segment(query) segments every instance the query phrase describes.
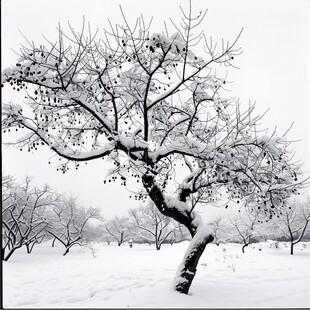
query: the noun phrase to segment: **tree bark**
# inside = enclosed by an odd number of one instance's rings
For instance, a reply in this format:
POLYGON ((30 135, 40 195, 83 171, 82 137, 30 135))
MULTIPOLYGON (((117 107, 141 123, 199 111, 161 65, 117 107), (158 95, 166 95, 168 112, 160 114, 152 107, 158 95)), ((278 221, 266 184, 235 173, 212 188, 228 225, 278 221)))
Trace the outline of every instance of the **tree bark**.
POLYGON ((196 273, 199 260, 204 251, 207 244, 213 242, 214 238, 211 234, 197 233, 192 240, 185 254, 182 262, 176 274, 175 281, 175 289, 181 293, 188 294, 191 285, 196 273))
POLYGON ((157 231, 156 233, 155 240, 155 244, 156 250, 160 250, 161 245, 159 240, 157 238, 157 231))
POLYGON ((64 253, 63 252, 63 256, 67 255, 69 253, 70 247, 67 247, 64 253))
POLYGON ((26 244, 27 253, 30 254, 31 252, 30 245, 31 244, 27 243, 26 244))
POLYGON ((242 253, 245 253, 245 247, 249 246, 247 245, 249 244, 244 244, 242 248, 242 253))
POLYGON ((294 244, 295 243, 291 242, 290 249, 290 254, 293 255, 294 244))
POLYGON ((2 252, 1 259, 4 260, 5 256, 5 248, 2 248, 2 252))
POLYGON ((161 213, 167 216, 172 218, 181 224, 183 224, 189 231, 192 237, 196 234, 196 226, 192 224, 193 219, 193 213, 187 210, 180 211, 177 207, 173 208, 170 206, 168 207, 161 189, 159 187, 156 183, 153 175, 144 174, 142 178, 143 185, 148 193, 150 198, 161 213))

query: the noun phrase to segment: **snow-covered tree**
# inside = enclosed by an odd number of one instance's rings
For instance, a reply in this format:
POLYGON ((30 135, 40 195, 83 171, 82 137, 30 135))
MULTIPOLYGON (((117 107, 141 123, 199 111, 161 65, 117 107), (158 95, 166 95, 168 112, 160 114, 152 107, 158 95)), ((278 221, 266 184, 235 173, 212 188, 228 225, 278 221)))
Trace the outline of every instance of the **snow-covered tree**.
POLYGON ((193 238, 176 274, 175 287, 177 291, 187 294, 195 274, 199 259, 207 244, 213 241, 212 231, 201 219, 195 208, 198 204, 214 203, 224 195, 237 203, 243 201, 250 212, 258 211, 264 216, 272 217, 285 206, 285 200, 292 194, 296 194, 300 184, 300 167, 293 162, 285 136, 260 130, 261 116, 254 116, 254 106, 250 105, 244 110, 237 100, 226 98, 225 90, 228 84, 227 69, 235 67, 235 59, 240 53, 237 43, 238 35, 235 41, 217 44, 198 29, 206 13, 193 14, 191 6, 188 14, 183 13, 182 23, 178 25, 172 20, 172 26, 165 24, 164 30, 151 31, 152 24, 146 24, 141 16, 132 28, 124 16, 124 25, 112 26, 104 32, 102 41, 98 39, 99 33, 86 29, 85 22, 79 32, 70 27, 69 34, 59 28, 59 41, 46 41, 46 45, 37 45, 31 41, 21 47, 20 56, 15 65, 2 71, 2 84, 24 95, 23 102, 3 103, 3 131, 16 129, 26 133, 15 142, 21 150, 35 151, 41 146, 48 147, 62 159, 59 170, 64 173, 68 170, 71 162, 77 169, 81 162, 107 157, 115 164, 109 175, 114 179, 120 177, 122 186, 132 176, 141 186, 141 197, 148 195, 162 214, 172 218, 186 227, 193 238))
POLYGON ((277 240, 277 238, 281 237, 282 233, 280 233, 276 223, 277 223, 277 217, 276 217, 271 220, 269 220, 261 221, 260 225, 257 227, 256 232, 255 238, 259 240, 259 241, 276 240, 277 240))
POLYGON ((160 250, 161 246, 177 228, 176 222, 167 217, 160 212, 152 201, 145 206, 143 206, 137 209, 133 209, 129 211, 130 216, 132 221, 131 229, 135 234, 137 236, 143 240, 155 243, 156 250, 160 250))
POLYGON ((65 247, 65 252, 63 253, 64 257, 74 245, 81 245, 85 244, 89 241, 89 234, 88 230, 92 231, 92 227, 90 224, 91 219, 101 220, 100 210, 91 207, 89 208, 85 208, 79 204, 76 198, 72 197, 67 198, 63 197, 52 209, 51 207, 47 215, 49 219, 49 223, 47 229, 48 233, 54 238, 53 242, 57 240, 65 247))
POLYGON ((225 243, 231 236, 230 229, 230 227, 228 226, 228 222, 227 220, 224 216, 220 215, 219 215, 215 217, 209 224, 212 230, 212 233, 214 237, 214 242, 218 247, 220 243, 221 242, 225 243))
POLYGON ((45 230, 48 224, 45 214, 46 208, 53 204, 53 200, 51 192, 47 185, 42 188, 32 187, 30 178, 26 178, 25 183, 21 185, 16 184, 8 179, 3 185, 2 208, 2 259, 7 261, 17 249, 25 245, 27 248, 28 253, 30 253, 36 243, 40 243, 43 239, 46 233, 45 230))
POLYGON ((303 201, 289 201, 288 204, 289 205, 288 209, 283 210, 279 216, 279 217, 275 219, 273 223, 275 227, 275 229, 281 233, 290 240, 290 254, 293 255, 294 251, 294 245, 300 242, 304 236, 308 227, 310 219, 310 198, 308 197, 303 201))
POLYGON ((258 221, 258 215, 247 212, 243 212, 243 213, 234 214, 230 216, 229 220, 235 232, 235 234, 232 234, 232 237, 237 239, 241 241, 243 245, 242 246, 242 253, 244 253, 245 247, 247 247, 250 243, 251 245, 251 239, 255 236, 257 232, 256 229, 259 224, 258 221))
POLYGON ((129 224, 129 218, 127 217, 120 217, 116 216, 116 217, 109 221, 105 224, 105 229, 107 233, 107 237, 109 237, 116 241, 119 247, 123 243, 128 241, 132 234, 129 227, 128 222, 129 224))

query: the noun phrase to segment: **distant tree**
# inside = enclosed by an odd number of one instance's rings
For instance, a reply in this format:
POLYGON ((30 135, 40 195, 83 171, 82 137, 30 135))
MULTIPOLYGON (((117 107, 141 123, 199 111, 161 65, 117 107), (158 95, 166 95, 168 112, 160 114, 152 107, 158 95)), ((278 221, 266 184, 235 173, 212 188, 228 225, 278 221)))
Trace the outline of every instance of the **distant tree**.
POLYGON ((131 233, 128 227, 128 223, 129 219, 126 217, 116 217, 111 220, 107 222, 105 228, 108 236, 109 236, 117 242, 118 246, 122 246, 120 245, 128 241, 131 235, 131 233))
POLYGON ((89 235, 88 231, 91 227, 89 222, 93 219, 101 219, 100 211, 95 208, 85 208, 79 204, 76 198, 72 197, 67 198, 63 197, 58 203, 57 205, 50 209, 48 216, 49 220, 49 224, 47 228, 48 233, 54 238, 53 242, 58 241, 65 247, 65 252, 63 253, 64 257, 74 245, 81 245, 86 244, 89 240, 89 235))
POLYGON ((132 220, 132 226, 135 230, 135 234, 144 240, 154 242, 156 250, 160 250, 162 244, 164 243, 177 227, 172 221, 172 220, 161 213, 159 211, 152 201, 145 206, 143 206, 138 209, 134 209, 129 211, 130 216, 132 220))
POLYGON ((176 226, 172 233, 171 239, 171 243, 186 241, 187 241, 191 240, 191 236, 187 228, 183 225, 177 222, 176 221, 176 226))
POLYGON ((288 148, 290 144, 282 133, 278 136, 275 132, 269 134, 260 129, 261 117, 253 115, 254 106, 250 104, 244 111, 238 102, 228 98, 224 93, 228 84, 226 69, 236 67, 235 59, 241 52, 237 45, 238 36, 233 42, 217 44, 198 29, 206 13, 194 14, 191 7, 188 14, 183 13, 181 26, 171 20, 173 31, 166 23, 164 31, 152 32, 141 16, 132 28, 124 17, 124 26, 116 26, 104 31, 104 40, 97 40, 98 33, 85 28, 85 23, 79 33, 70 27, 71 33, 67 34, 59 27, 59 41, 36 46, 30 39, 20 50, 20 56, 16 64, 2 72, 2 83, 23 94, 26 104, 2 103, 3 131, 15 129, 28 133, 16 142, 17 147, 33 152, 42 145, 49 148, 61 158, 60 165, 57 169, 64 173, 68 170, 70 161, 78 168, 80 163, 100 158, 109 157, 115 165, 110 177, 110 182, 120 176, 122 185, 126 185, 127 178, 132 176, 141 186, 141 197, 148 195, 162 214, 172 218, 186 227, 193 238, 175 277, 175 290, 187 294, 196 273, 198 262, 207 244, 213 241, 214 237, 211 230, 202 220, 194 206, 216 202, 226 188, 228 198, 236 202, 244 201, 250 213, 260 211, 263 216, 274 216, 285 204, 286 199, 297 192, 302 182, 298 178, 301 173, 299 166, 294 163, 288 148))
POLYGON ((233 237, 239 239, 242 243, 243 244, 242 249, 242 253, 245 253, 245 247, 246 247, 250 244, 252 239, 255 235, 256 233, 256 229, 258 225, 258 216, 257 214, 253 214, 246 212, 242 213, 235 214, 230 216, 229 220, 232 226, 236 233, 233 237))
POLYGON ((290 241, 290 254, 293 255, 294 249, 294 245, 300 242, 305 235, 310 219, 310 197, 306 197, 305 201, 288 201, 289 208, 282 211, 278 218, 273 223, 278 230, 284 234, 290 241))
POLYGON ((2 259, 7 261, 17 249, 25 245, 27 248, 27 252, 30 253, 36 243, 40 243, 43 239, 45 234, 45 230, 48 224, 45 214, 45 209, 53 203, 51 192, 48 186, 44 186, 43 188, 31 187, 31 182, 30 178, 26 178, 25 183, 21 185, 17 185, 10 181, 10 184, 6 183, 3 189, 4 192, 2 198, 2 259))
POLYGON ((257 239, 264 241, 271 240, 275 240, 279 237, 281 237, 281 233, 282 234, 276 226, 277 218, 275 217, 271 220, 266 220, 261 222, 258 228, 260 228, 256 231, 256 235, 257 239))
POLYGON ((231 235, 230 230, 230 229, 227 224, 227 219, 222 216, 218 215, 218 216, 214 218, 214 220, 210 222, 210 224, 214 238, 214 242, 218 247, 221 241, 225 243, 230 236, 231 235))

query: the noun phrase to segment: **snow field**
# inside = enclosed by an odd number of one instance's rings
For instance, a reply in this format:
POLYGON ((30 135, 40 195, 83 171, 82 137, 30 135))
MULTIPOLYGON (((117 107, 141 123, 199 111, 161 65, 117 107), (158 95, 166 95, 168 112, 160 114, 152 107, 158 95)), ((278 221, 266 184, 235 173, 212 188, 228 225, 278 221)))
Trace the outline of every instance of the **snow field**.
POLYGON ((173 278, 187 248, 188 242, 171 245, 163 245, 161 251, 156 251, 154 246, 134 244, 132 249, 126 244, 119 247, 115 245, 95 244, 91 247, 74 247, 67 256, 62 256, 64 248, 59 245, 53 249, 49 242, 37 246, 30 255, 23 249, 19 249, 8 262, 3 263, 3 294, 4 307, 29 308, 70 308, 153 307, 157 308, 164 307, 190 308, 197 307, 310 307, 310 243, 301 243, 295 246, 295 253, 292 257, 287 246, 282 242, 277 250, 270 242, 251 245, 245 249, 245 255, 241 251, 241 244, 208 245, 199 262, 199 267, 188 296, 175 292, 172 287, 173 278))

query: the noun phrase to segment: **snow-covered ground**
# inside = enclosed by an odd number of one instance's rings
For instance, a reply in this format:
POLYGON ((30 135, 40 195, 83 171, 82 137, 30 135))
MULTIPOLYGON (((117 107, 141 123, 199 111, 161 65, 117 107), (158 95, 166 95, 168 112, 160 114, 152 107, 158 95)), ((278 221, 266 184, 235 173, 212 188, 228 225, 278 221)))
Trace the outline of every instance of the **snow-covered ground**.
POLYGON ((5 308, 17 307, 22 308, 71 308, 152 307, 156 308, 165 307, 181 308, 210 307, 310 307, 310 243, 296 244, 294 257, 289 254, 289 248, 282 243, 278 249, 271 247, 271 243, 254 244, 245 249, 246 253, 242 254, 240 245, 235 244, 217 245, 208 245, 199 263, 199 268, 188 296, 173 291, 172 286, 173 277, 187 247, 188 241, 172 245, 163 245, 161 251, 156 251, 154 246, 134 244, 132 249, 126 244, 119 247, 112 245, 94 245, 94 253, 87 247, 76 247, 66 256, 62 257, 63 247, 51 248, 50 242, 35 247, 32 254, 26 254, 25 249, 21 249, 11 257, 9 261, 3 263, 3 299, 5 308))

